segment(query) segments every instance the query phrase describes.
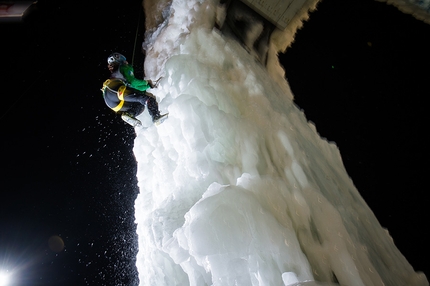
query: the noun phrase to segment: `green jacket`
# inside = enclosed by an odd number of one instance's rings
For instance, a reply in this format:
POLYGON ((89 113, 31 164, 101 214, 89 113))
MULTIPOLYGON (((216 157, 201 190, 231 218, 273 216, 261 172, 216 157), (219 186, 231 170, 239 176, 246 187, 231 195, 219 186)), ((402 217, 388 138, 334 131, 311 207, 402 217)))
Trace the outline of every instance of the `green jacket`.
POLYGON ((145 91, 150 88, 150 86, 148 82, 149 81, 136 79, 134 76, 134 70, 132 66, 128 64, 124 64, 120 66, 120 71, 121 73, 125 78, 130 87, 134 88, 141 91, 145 91))

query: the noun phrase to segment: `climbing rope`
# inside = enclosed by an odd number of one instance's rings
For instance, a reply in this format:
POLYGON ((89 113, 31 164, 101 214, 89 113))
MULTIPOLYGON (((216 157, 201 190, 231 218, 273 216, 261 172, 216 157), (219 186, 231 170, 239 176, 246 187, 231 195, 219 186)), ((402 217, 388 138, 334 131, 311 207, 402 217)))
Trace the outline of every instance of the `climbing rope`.
POLYGON ((135 51, 137 40, 138 33, 139 29, 140 21, 142 11, 142 7, 140 7, 139 11, 139 15, 136 29, 135 38, 133 49, 132 58, 132 63, 131 63, 133 67, 134 62, 135 52, 135 51))

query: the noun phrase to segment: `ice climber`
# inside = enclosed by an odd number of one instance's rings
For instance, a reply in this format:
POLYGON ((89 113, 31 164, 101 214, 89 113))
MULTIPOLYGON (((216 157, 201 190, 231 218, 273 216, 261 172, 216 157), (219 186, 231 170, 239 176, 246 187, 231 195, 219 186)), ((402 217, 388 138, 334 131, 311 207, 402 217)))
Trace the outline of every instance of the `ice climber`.
POLYGON ((145 109, 146 105, 150 114, 154 123, 160 123, 166 118, 168 114, 161 115, 158 106, 155 96, 150 93, 146 92, 149 88, 154 88, 152 81, 140 80, 135 78, 133 67, 126 60, 125 56, 115 52, 109 56, 107 60, 109 69, 111 73, 111 77, 103 83, 102 92, 106 105, 120 115, 123 120, 134 127, 143 125, 136 117, 142 113, 145 109))

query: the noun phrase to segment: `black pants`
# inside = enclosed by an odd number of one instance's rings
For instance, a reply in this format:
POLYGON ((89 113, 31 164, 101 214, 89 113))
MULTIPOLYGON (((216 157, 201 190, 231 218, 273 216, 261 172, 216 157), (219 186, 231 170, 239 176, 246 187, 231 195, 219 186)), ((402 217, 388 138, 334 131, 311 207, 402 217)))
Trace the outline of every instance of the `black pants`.
POLYGON ((146 106, 148 107, 148 112, 153 117, 159 115, 158 104, 156 100, 155 96, 149 93, 132 88, 126 85, 122 80, 118 79, 112 79, 105 82, 102 89, 105 102, 110 108, 119 113, 126 113, 134 117, 138 116, 144 111, 146 106))
POLYGON ((124 103, 122 107, 119 112, 124 112, 134 117, 139 115, 144 112, 146 106, 147 106, 149 114, 153 117, 159 114, 158 104, 155 98, 152 94, 144 92, 137 92, 139 93, 124 94, 124 103))

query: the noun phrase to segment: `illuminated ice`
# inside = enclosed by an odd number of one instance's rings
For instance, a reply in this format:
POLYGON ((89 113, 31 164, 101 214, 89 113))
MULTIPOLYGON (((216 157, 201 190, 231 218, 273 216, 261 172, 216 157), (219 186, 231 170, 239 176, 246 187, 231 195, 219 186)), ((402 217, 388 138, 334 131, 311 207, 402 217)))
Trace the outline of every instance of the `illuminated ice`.
MULTIPOLYGON (((387 230, 383 229, 360 195, 346 172, 337 145, 320 138, 314 125, 308 122, 303 112, 296 107, 281 67, 275 58, 278 47, 272 45, 268 68, 264 67, 238 43, 224 37, 213 27, 217 9, 217 1, 174 0, 171 5, 162 5, 166 21, 160 21, 148 37, 145 71, 147 77, 153 79, 162 78, 157 89, 150 90, 158 99, 162 111, 170 113, 169 119, 159 126, 152 126, 147 113, 139 117, 147 129, 137 128, 134 150, 138 165, 139 194, 135 203, 135 212, 139 242, 137 265, 141 285, 367 285, 429 285, 425 275, 416 272, 395 246, 387 230)), ((291 35, 278 35, 277 41, 291 41, 291 35)))

